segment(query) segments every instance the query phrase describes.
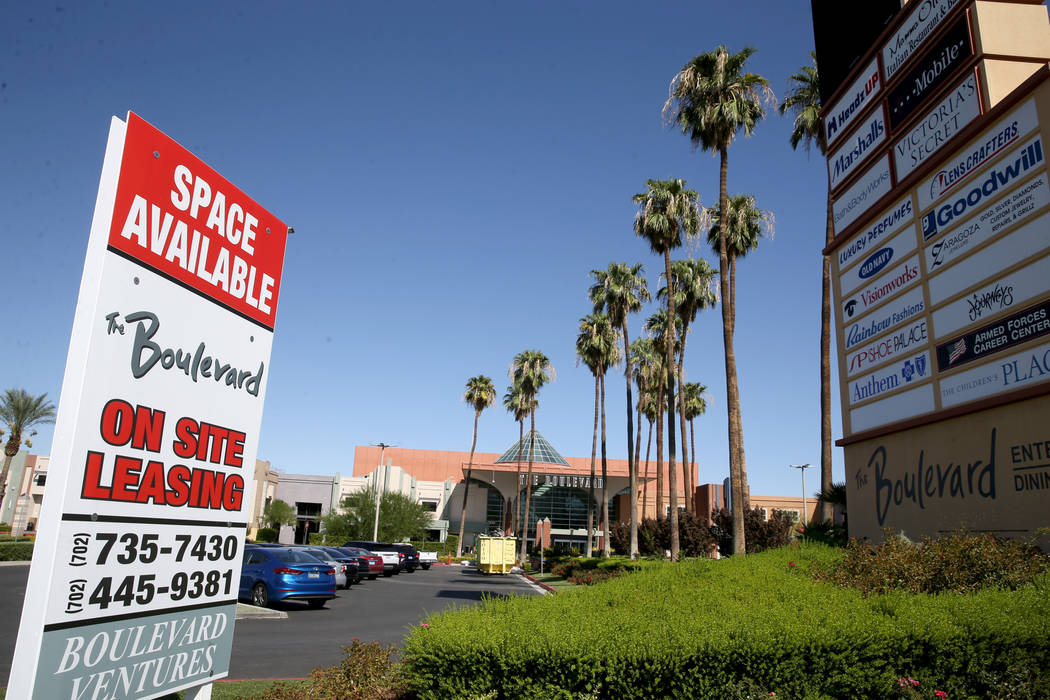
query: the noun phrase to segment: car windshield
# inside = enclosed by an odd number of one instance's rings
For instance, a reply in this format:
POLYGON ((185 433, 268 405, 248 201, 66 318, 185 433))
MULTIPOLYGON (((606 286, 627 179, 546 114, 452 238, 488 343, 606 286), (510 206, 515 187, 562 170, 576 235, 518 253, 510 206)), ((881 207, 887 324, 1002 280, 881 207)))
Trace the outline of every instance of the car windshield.
POLYGON ((307 552, 299 550, 275 550, 272 553, 275 558, 284 563, 318 564, 322 562, 316 557, 307 552))

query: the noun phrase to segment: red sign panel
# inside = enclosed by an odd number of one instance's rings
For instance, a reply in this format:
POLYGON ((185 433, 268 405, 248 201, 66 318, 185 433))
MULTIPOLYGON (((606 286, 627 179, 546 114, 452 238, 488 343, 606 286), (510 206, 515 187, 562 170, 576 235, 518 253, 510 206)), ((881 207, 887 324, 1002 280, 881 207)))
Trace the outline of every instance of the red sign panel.
POLYGON ((135 260, 175 282, 273 331, 288 227, 203 162, 136 114, 130 112, 108 244, 111 251, 135 260))

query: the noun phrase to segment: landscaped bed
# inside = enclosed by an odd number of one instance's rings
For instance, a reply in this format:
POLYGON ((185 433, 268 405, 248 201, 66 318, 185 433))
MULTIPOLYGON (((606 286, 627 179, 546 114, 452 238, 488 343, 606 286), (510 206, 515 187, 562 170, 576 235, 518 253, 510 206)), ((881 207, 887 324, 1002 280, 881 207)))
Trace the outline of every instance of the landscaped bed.
POLYGON ((1011 696, 1016 697, 1044 697, 1050 685, 1050 591, 1045 573, 1032 585, 1015 591, 988 589, 970 593, 915 594, 896 592, 863 596, 860 591, 813 579, 814 570, 829 570, 846 553, 819 545, 807 544, 719 561, 701 560, 656 565, 606 582, 539 598, 491 599, 477 607, 434 615, 407 637, 404 652, 410 681, 421 698, 463 698, 477 696, 505 698, 712 698, 764 696, 799 698, 877 698, 897 695, 902 677, 920 682, 907 688, 932 697, 935 688, 951 698, 1011 696))

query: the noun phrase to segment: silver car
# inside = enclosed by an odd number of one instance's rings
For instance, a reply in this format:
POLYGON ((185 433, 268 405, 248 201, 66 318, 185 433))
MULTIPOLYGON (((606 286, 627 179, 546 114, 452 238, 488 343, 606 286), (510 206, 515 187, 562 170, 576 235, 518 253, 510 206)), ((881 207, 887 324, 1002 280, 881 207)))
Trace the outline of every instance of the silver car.
POLYGON ((298 548, 323 562, 332 566, 335 571, 335 580, 336 588, 348 589, 352 580, 347 574, 345 563, 335 560, 330 553, 326 552, 323 548, 308 546, 298 548))

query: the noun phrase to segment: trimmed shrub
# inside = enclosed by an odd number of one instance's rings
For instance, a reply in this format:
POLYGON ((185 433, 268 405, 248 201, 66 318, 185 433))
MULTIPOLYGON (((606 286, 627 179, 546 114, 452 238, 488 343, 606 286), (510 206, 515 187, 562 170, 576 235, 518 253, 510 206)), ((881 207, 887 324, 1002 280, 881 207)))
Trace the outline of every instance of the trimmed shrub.
MULTIPOLYGON (((790 543, 792 529, 795 522, 790 516, 781 511, 774 510, 767 520, 763 516, 761 508, 745 510, 745 537, 747 554, 757 553, 770 549, 784 546, 790 543)), ((732 515, 729 510, 723 508, 713 515, 712 534, 717 541, 720 552, 725 557, 733 552, 732 542, 733 532, 732 515)))
POLYGON ((9 534, 4 535, 0 535, 0 543, 7 542, 29 542, 34 541, 34 537, 24 535, 19 537, 15 537, 9 534))
POLYGON ((818 572, 818 577, 859 590, 864 595, 894 591, 917 593, 934 593, 949 591, 965 593, 984 588, 1013 590, 1030 585, 1050 569, 1050 558, 1033 542, 1002 539, 959 531, 937 539, 925 537, 917 544, 886 529, 886 541, 878 546, 852 539, 847 547, 845 555, 832 570, 818 572))
POLYGON ((32 559, 34 543, 30 541, 20 541, 16 542, 6 542, 0 543, 0 561, 28 561, 32 559))
POLYGON ((486 598, 479 606, 434 614, 406 637, 403 655, 411 688, 422 700, 492 695, 498 698, 575 698, 581 695, 620 699, 753 697, 757 691, 793 698, 890 697, 901 677, 913 678, 952 697, 997 697, 1022 668, 1027 675, 1021 682, 1031 697, 1050 697, 1050 597, 1047 593, 1048 574, 1037 585, 1015 590, 986 589, 967 594, 890 594, 862 597, 859 591, 812 579, 813 570, 833 567, 846 553, 826 546, 803 544, 746 557, 646 563, 641 571, 594 586, 538 598, 486 598))
MULTIPOLYGON (((680 555, 684 557, 709 556, 715 545, 715 538, 711 531, 702 520, 687 512, 679 511, 679 539, 680 555)), ((644 518, 639 524, 638 541, 639 555, 663 557, 670 548, 670 518, 657 519, 644 518)), ((630 523, 615 523, 610 531, 611 546, 618 554, 629 556, 630 523)))
POLYGON ((326 668, 314 668, 305 684, 278 684, 263 696, 263 700, 397 700, 404 697, 405 683, 400 668, 392 661, 396 651, 396 646, 383 646, 378 642, 362 643, 355 637, 350 645, 342 646, 344 657, 340 665, 326 668))
POLYGON ((257 531, 256 538, 256 542, 269 543, 275 543, 278 541, 279 531, 274 528, 261 528, 257 531))

